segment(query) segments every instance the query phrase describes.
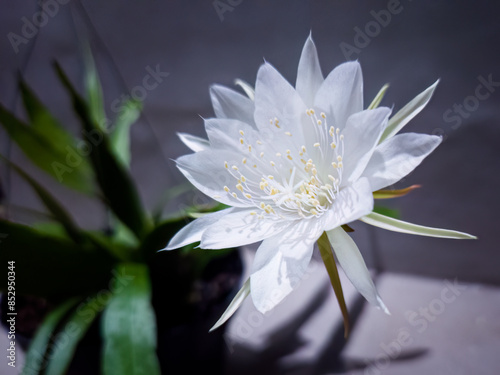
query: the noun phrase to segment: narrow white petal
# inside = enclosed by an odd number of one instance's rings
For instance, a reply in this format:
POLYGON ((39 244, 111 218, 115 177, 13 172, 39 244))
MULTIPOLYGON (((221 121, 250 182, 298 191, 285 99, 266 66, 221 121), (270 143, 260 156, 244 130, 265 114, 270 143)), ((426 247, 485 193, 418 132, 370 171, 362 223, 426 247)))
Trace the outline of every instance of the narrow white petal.
POLYGON ((344 136, 344 158, 343 162, 344 166, 343 181, 344 186, 359 178, 369 161, 386 124, 391 111, 386 107, 380 107, 372 110, 365 110, 354 114, 350 116, 342 133, 344 136))
POLYGON ((224 186, 229 185, 230 182, 236 184, 236 179, 232 177, 224 166, 226 162, 230 165, 241 162, 241 155, 236 153, 224 150, 214 150, 210 149, 183 156, 176 160, 177 166, 187 179, 198 189, 203 193, 215 200, 230 206, 239 207, 247 207, 251 204, 246 201, 239 200, 224 190, 224 186))
POLYGON ((389 230, 404 233, 416 235, 454 239, 476 239, 477 237, 469 234, 457 231, 444 229, 427 227, 406 222, 386 216, 373 212, 360 219, 365 223, 389 230))
POLYGON ((177 249, 192 243, 196 242, 200 242, 203 233, 209 226, 213 224, 226 215, 234 212, 234 208, 229 208, 217 212, 205 215, 191 222, 185 226, 172 237, 167 246, 162 250, 170 250, 177 249))
POLYGON ((288 228, 292 225, 292 221, 280 220, 269 218, 258 219, 258 215, 252 215, 251 213, 255 209, 251 209, 241 210, 225 216, 209 227, 203 234, 201 241, 201 247, 208 249, 217 249, 241 246, 257 242, 280 233, 288 228))
POLYGON ((434 84, 418 95, 406 105, 392 117, 389 121, 388 125, 381 138, 379 143, 381 143, 398 133, 401 129, 423 109, 427 104, 430 100, 439 81, 438 79, 434 84))
POLYGON ((327 231, 328 237, 337 258, 346 275, 357 290, 365 297, 367 301, 382 309, 385 313, 390 314, 387 308, 381 299, 372 280, 363 258, 357 246, 350 236, 340 227, 327 231))
POLYGON ((185 145, 193 151, 196 152, 207 150, 211 147, 210 146, 209 142, 205 139, 192 135, 185 133, 177 133, 178 136, 185 145))
POLYGON ((297 91, 307 106, 311 108, 314 104, 315 93, 316 94, 324 80, 321 70, 315 45, 310 35, 304 44, 298 67, 296 86, 297 91))
POLYGON ((331 116, 333 121, 329 122, 337 128, 343 128, 351 115, 363 110, 363 87, 361 67, 358 62, 347 62, 336 67, 327 77, 324 81, 316 94, 315 101, 315 106, 321 109, 331 116))
POLYGON ((218 328, 222 325, 234 314, 244 301, 250 293, 250 278, 248 278, 243 285, 231 302, 225 311, 219 319, 210 330, 210 332, 218 328))
POLYGON ((254 102, 250 99, 235 91, 220 85, 213 85, 210 89, 210 94, 215 113, 218 118, 226 118, 239 120, 253 126, 254 122, 253 120, 254 110, 254 102))
POLYGON ((288 295, 298 284, 306 270, 311 258, 314 244, 324 230, 310 220, 308 221, 300 221, 297 225, 278 235, 264 240, 257 252, 252 266, 251 283, 251 293, 253 302, 258 311, 265 313, 272 309, 288 295))
POLYGON ((338 195, 333 205, 325 215, 325 230, 327 231, 339 226, 356 220, 372 212, 374 203, 372 190, 368 181, 366 178, 361 178, 349 186, 342 189, 338 195))
POLYGON ((404 133, 395 136, 379 145, 374 151, 368 164, 361 175, 368 178, 372 187, 373 191, 378 190, 395 183, 415 169, 442 141, 442 137, 423 134, 409 133, 404 133))
POLYGON ((234 83, 242 88, 250 100, 254 101, 255 95, 255 91, 253 87, 251 85, 244 81, 240 79, 236 79, 234 83))

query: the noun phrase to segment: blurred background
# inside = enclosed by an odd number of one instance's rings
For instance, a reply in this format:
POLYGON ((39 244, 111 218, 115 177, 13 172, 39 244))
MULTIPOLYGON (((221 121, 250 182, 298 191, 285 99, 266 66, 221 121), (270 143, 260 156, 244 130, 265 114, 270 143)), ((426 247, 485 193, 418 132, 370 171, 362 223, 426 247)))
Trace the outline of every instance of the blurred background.
MULTIPOLYGON (((237 77, 253 84, 263 58, 274 65, 293 85, 301 49, 310 31, 317 46, 324 75, 346 60, 359 60, 363 69, 365 100, 368 104, 385 82, 391 85, 382 103, 397 110, 440 77, 441 81, 430 104, 404 130, 439 135, 445 139, 441 146, 396 187, 422 184, 422 188, 399 200, 383 201, 384 205, 399 212, 400 218, 414 223, 463 231, 479 236, 475 242, 418 237, 388 232, 356 222, 353 237, 377 276, 377 286, 393 315, 387 316, 370 306, 359 306, 355 292, 345 292, 357 316, 349 342, 337 339, 341 317, 330 291, 321 294, 328 280, 319 267, 290 298, 287 307, 251 325, 248 320, 256 312, 247 304, 233 320, 227 338, 227 373, 345 374, 497 374, 500 368, 500 272, 499 189, 500 175, 500 30, 498 2, 488 1, 412 0, 368 1, 276 1, 260 0, 95 2, 71 0, 21 2, 0 0, 0 103, 22 116, 16 74, 20 73, 63 124, 76 133, 78 127, 69 102, 53 70, 52 61, 57 60, 77 83, 83 72, 81 41, 89 40, 104 87, 107 112, 111 114, 127 95, 143 101, 144 110, 139 122, 132 127, 132 173, 139 186, 141 197, 147 207, 153 207, 162 200, 166 189, 186 183, 172 160, 190 151, 174 135, 180 131, 205 137, 202 118, 213 116, 207 88, 215 82, 232 87, 237 77), (49 3, 53 4, 45 21, 34 27, 33 16, 49 3), (302 312, 305 299, 318 308, 302 312), (295 345, 283 346, 293 336, 295 345), (290 321, 289 330, 279 325, 290 321)), ((0 150, 40 179, 75 215, 77 222, 88 228, 101 228, 107 215, 91 201, 61 187, 34 169, 0 130, 0 150)), ((4 165, 0 165, 1 191, 11 205, 42 210, 35 195, 4 165)), ((11 219, 30 223, 31 218, 19 210, 8 212, 11 219)), ((179 198, 166 206, 172 212, 190 203, 179 198)))

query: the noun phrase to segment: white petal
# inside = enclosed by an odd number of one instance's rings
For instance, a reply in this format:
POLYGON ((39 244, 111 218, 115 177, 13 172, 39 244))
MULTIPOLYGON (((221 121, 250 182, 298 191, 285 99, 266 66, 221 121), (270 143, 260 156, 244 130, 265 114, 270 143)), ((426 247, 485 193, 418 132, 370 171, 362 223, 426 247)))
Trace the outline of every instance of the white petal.
POLYGON ((228 119, 212 118, 205 120, 205 127, 211 147, 215 149, 221 149, 230 150, 244 154, 248 154, 248 144, 255 146, 260 134, 251 126, 241 121, 233 119, 228 119), (241 139, 244 139, 244 144, 241 143, 241 139), (243 130, 244 136, 239 132, 243 130))
POLYGON ((386 216, 374 212, 360 219, 366 223, 385 229, 398 232, 416 235, 454 239, 475 239, 478 238, 469 234, 457 231, 444 229, 427 227, 406 222, 386 216))
POLYGON ((385 313, 389 314, 388 310, 379 296, 362 256, 357 246, 350 236, 340 227, 327 232, 328 237, 337 258, 346 275, 357 290, 365 297, 367 301, 382 309, 385 313))
POLYGON ((196 242, 200 242, 203 232, 210 226, 229 213, 234 212, 234 208, 229 208, 223 210, 205 215, 191 222, 185 226, 172 237, 167 246, 162 250, 170 250, 177 249, 192 243, 196 242))
POLYGON ((321 109, 330 115, 333 121, 328 119, 329 124, 342 129, 351 115, 363 110, 363 87, 361 67, 358 62, 347 62, 336 67, 327 77, 316 94, 315 101, 315 106, 321 109))
POLYGON ((381 144, 385 140, 390 138, 396 134, 412 119, 425 107, 430 100, 436 87, 440 80, 437 80, 434 84, 418 95, 393 116, 389 121, 389 123, 380 140, 381 144))
POLYGON ((313 107, 315 95, 324 80, 321 70, 315 45, 310 35, 304 44, 298 67, 296 86, 296 90, 304 102, 309 107, 313 107))
POLYGON ((260 241, 264 239, 278 234, 292 225, 292 221, 280 220, 265 217, 259 220, 258 215, 250 215, 254 209, 247 209, 234 212, 223 217, 218 221, 209 227, 203 234, 201 241, 201 247, 208 249, 217 249, 242 246, 260 241))
MULTIPOLYGON (((281 75, 277 70, 268 63, 264 63, 260 68, 257 75, 255 103, 255 122, 257 127, 266 139, 270 138, 273 134, 278 133, 282 134, 287 131, 294 135, 294 138, 302 138, 302 127, 300 119, 306 117, 306 106, 296 91, 281 75), (276 117, 279 121, 279 127, 270 124, 270 120, 274 120, 276 117)), ((281 138, 285 139, 284 134, 281 138)))
POLYGON ((238 200, 224 190, 224 186, 235 185, 237 180, 231 176, 224 166, 225 162, 231 165, 241 162, 241 155, 225 150, 213 150, 211 149, 187 155, 181 157, 176 160, 177 166, 179 169, 193 185, 203 193, 216 200, 227 205, 237 207, 245 207, 250 206, 250 203, 238 200))
POLYGON ((349 117, 345 128, 342 133, 344 136, 344 155, 343 159, 344 168, 342 185, 346 185, 359 178, 368 163, 381 135, 383 130, 387 124, 388 117, 390 114, 390 109, 386 107, 380 107, 372 110, 367 110, 356 113, 349 117))
POLYGON ((403 133, 395 136, 379 145, 374 151, 371 158, 362 175, 368 178, 372 187, 373 191, 378 190, 395 183, 415 169, 442 141, 442 137, 423 134, 409 133, 403 133))
POLYGON ((366 178, 361 178, 349 186, 342 189, 338 195, 333 205, 325 215, 325 229, 326 231, 356 220, 372 212, 374 203, 371 186, 366 178))
POLYGON ((242 88, 250 100, 254 101, 255 95, 255 91, 253 87, 251 85, 244 81, 240 79, 236 79, 234 82, 234 83, 242 88))
POLYGON ((254 112, 254 102, 250 99, 231 89, 220 85, 213 85, 210 89, 210 94, 215 113, 218 118, 227 118, 240 120, 250 125, 254 124, 253 118, 254 112))
POLYGON ((311 259, 314 244, 324 230, 311 220, 306 221, 302 220, 297 225, 278 235, 264 240, 257 252, 252 266, 251 283, 251 294, 253 302, 258 311, 264 313, 272 309, 288 295, 300 281, 311 259))
POLYGON ((211 147, 210 146, 209 142, 205 139, 192 135, 185 133, 177 133, 177 134, 183 143, 194 152, 198 152, 200 151, 207 150, 211 147))
POLYGON ((250 278, 248 278, 243 285, 231 302, 225 311, 219 319, 209 331, 211 332, 216 329, 222 325, 234 314, 244 301, 250 292, 250 278))

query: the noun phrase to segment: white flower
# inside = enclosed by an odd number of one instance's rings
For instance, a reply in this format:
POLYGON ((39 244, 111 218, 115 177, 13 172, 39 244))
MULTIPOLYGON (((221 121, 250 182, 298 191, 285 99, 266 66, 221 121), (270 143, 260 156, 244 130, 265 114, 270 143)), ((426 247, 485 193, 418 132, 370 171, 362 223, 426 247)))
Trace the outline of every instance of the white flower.
POLYGON ((204 121, 209 141, 181 133, 181 138, 195 153, 177 159, 177 167, 200 191, 231 208, 201 217, 183 228, 170 242, 166 249, 174 249, 200 240, 203 249, 229 248, 263 241, 257 251, 250 277, 217 325, 226 320, 250 292, 257 309, 264 313, 270 310, 294 289, 307 267, 316 241, 325 232, 344 271, 357 290, 370 302, 388 312, 377 292, 358 248, 341 226, 358 219, 387 229, 416 234, 455 238, 472 238, 464 233, 418 226, 373 213, 373 192, 393 184, 409 173, 440 144, 441 137, 413 133, 394 135, 428 103, 437 82, 418 96, 390 120, 391 108, 377 107, 386 88, 382 90, 367 110, 363 109, 363 88, 361 68, 358 62, 348 62, 336 67, 324 80, 319 64, 315 46, 310 36, 304 46, 298 69, 296 88, 292 87, 270 63, 263 64, 258 71, 255 92, 246 84, 239 82, 249 97, 218 85, 213 86, 210 91, 216 117, 204 121))

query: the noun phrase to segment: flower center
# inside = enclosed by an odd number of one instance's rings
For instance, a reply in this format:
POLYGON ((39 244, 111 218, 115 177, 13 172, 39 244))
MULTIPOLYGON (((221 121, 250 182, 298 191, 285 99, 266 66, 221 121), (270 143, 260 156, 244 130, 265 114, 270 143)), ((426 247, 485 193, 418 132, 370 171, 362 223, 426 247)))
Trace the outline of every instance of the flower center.
POLYGON ((241 130, 239 141, 246 155, 238 165, 230 165, 225 161, 225 168, 236 181, 236 192, 225 185, 224 190, 235 199, 253 205, 257 209, 251 213, 263 219, 264 215, 274 215, 286 219, 308 219, 320 216, 330 208, 339 192, 342 179, 344 144, 340 129, 328 126, 326 116, 323 112, 318 117, 313 109, 308 109, 306 113, 312 125, 312 129, 303 129, 309 135, 302 140, 311 144, 298 146, 289 131, 285 131, 277 118, 271 119, 269 123, 277 129, 279 137, 286 137, 282 143, 276 140, 266 143, 258 140, 251 145, 241 130))

